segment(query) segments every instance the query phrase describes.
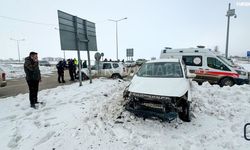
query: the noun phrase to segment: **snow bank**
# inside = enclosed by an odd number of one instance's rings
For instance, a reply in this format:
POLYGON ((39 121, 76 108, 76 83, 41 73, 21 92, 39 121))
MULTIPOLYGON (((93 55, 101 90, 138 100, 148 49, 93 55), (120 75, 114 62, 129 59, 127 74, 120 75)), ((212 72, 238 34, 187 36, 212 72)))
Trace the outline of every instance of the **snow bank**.
POLYGON ((250 64, 239 64, 245 68, 243 69, 246 69, 249 73, 250 71, 250 64))
MULTIPOLYGON (((0 64, 0 67, 5 71, 6 75, 6 79, 13 79, 25 77, 25 73, 24 71, 23 64, 0 64)), ((50 67, 44 66, 39 66, 40 70, 42 75, 46 74, 50 74, 54 71, 56 71, 56 67, 54 66, 50 67)))
POLYGON ((245 68, 243 69, 246 69, 249 73, 250 71, 250 62, 248 61, 236 61, 236 63, 243 67, 245 68))
POLYGON ((123 90, 128 84, 128 82, 117 80, 111 80, 102 78, 93 80, 93 85, 83 81, 83 86, 79 88, 78 83, 72 85, 62 86, 52 89, 44 90, 39 93, 39 100, 45 102, 45 105, 36 110, 29 108, 28 94, 21 94, 15 97, 0 99, 0 144, 1 150, 15 149, 19 150, 24 149, 47 150, 56 149, 98 149, 102 150, 111 149, 115 150, 120 149, 141 149, 152 150, 150 149, 164 150, 168 149, 175 150, 199 150, 203 149, 230 150, 249 150, 250 143, 243 138, 243 127, 246 122, 250 122, 250 100, 250 85, 237 86, 220 88, 219 86, 212 86, 206 83, 199 87, 196 83, 192 84, 193 97, 192 108, 192 114, 193 118, 190 123, 185 123, 178 119, 169 124, 158 120, 144 120, 135 116, 124 110, 124 101, 122 97, 123 90))

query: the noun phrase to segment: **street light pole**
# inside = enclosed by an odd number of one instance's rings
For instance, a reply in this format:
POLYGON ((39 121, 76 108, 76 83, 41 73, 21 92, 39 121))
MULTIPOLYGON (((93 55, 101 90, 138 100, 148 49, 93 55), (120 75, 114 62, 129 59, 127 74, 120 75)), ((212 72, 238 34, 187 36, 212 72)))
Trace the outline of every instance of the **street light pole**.
POLYGON ((26 39, 18 39, 10 38, 10 40, 16 41, 17 45, 18 53, 18 57, 20 63, 20 54, 19 43, 20 41, 24 41, 26 39))
POLYGON ((116 20, 116 58, 118 61, 118 22, 116 20))
POLYGON ((116 58, 118 61, 118 22, 124 20, 128 18, 126 17, 118 20, 108 19, 108 21, 111 21, 116 23, 116 58))
POLYGON ((226 40, 226 44, 225 55, 227 59, 228 57, 228 49, 229 37, 229 33, 230 21, 230 17, 233 16, 234 16, 235 19, 237 17, 235 13, 235 9, 230 9, 231 3, 229 3, 227 14, 226 16, 228 17, 227 24, 227 31, 226 40))

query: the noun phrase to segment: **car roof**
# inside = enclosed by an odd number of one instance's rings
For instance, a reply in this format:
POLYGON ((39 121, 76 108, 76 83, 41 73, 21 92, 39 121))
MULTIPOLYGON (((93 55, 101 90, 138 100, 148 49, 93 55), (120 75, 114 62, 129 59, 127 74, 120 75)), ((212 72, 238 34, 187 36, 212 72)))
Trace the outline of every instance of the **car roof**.
POLYGON ((98 63, 117 63, 122 64, 122 62, 114 61, 101 61, 98 63))
POLYGON ((175 58, 170 58, 172 59, 160 59, 152 60, 145 63, 149 63, 162 62, 179 62, 179 59, 175 58))

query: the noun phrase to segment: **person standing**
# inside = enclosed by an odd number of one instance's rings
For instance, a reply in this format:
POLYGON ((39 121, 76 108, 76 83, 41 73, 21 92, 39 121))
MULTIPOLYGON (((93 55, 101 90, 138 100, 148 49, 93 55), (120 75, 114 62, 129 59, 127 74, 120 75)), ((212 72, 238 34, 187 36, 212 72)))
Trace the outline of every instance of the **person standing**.
POLYGON ((58 82, 60 83, 62 83, 60 82, 65 83, 64 76, 64 65, 63 61, 58 61, 60 62, 56 65, 58 74, 58 82))
POLYGON ((87 68, 87 63, 85 59, 82 65, 82 68, 87 68))
POLYGON ((73 73, 75 80, 77 75, 76 69, 78 66, 78 62, 76 58, 73 59, 74 64, 73 73))
POLYGON ((68 64, 70 79, 70 81, 74 81, 74 63, 73 59, 70 59, 68 64))
POLYGON ((29 89, 29 94, 30 106, 35 109, 37 109, 36 108, 35 104, 38 103, 37 98, 38 92, 39 82, 41 82, 41 76, 38 61, 38 54, 35 52, 30 52, 29 56, 25 58, 24 69, 26 75, 26 79, 29 89))

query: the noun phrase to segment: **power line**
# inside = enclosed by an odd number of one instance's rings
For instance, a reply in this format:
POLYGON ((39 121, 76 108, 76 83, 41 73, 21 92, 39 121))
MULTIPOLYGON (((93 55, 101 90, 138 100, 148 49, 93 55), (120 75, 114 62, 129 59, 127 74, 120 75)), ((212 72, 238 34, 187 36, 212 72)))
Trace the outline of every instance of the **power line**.
MULTIPOLYGON (((52 26, 55 30, 59 30, 59 26, 58 25, 46 23, 38 22, 27 20, 16 18, 5 16, 1 16, 0 14, 0 18, 4 18, 5 19, 17 21, 22 22, 34 24, 48 26, 52 26)), ((95 24, 99 24, 108 21, 106 20, 100 20, 95 23, 95 24)))
POLYGON ((4 16, 0 16, 0 17, 5 19, 12 20, 16 21, 29 23, 41 25, 49 26, 53 26, 54 27, 59 25, 44 23, 38 22, 27 20, 15 18, 4 16))

